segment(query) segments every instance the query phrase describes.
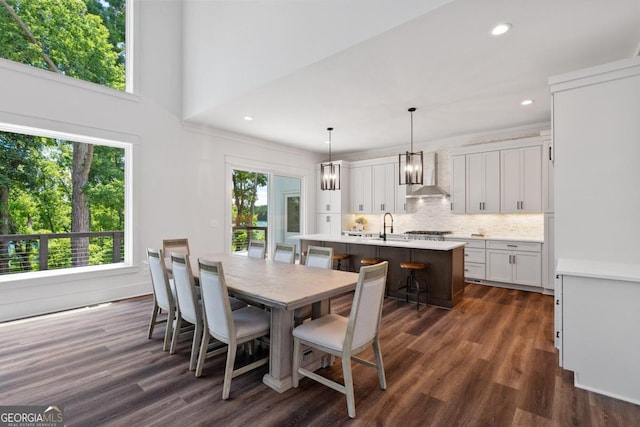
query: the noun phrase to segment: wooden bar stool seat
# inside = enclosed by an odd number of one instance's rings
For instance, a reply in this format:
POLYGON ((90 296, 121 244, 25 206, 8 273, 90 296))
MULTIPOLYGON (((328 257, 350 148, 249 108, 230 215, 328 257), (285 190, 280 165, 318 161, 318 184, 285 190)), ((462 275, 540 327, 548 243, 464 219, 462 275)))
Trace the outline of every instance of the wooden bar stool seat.
POLYGON ((348 265, 349 255, 347 254, 339 253, 333 255, 333 260, 337 262, 336 269, 341 271, 342 267, 342 261, 347 261, 347 263, 345 263, 345 267, 348 271, 348 265))
MULTIPOLYGON (((400 262, 400 268, 408 270, 408 272, 405 278, 400 280, 399 285, 404 282, 403 286, 398 286, 398 290, 402 289, 406 289, 405 293, 406 302, 408 302, 410 295, 416 297, 417 304, 416 309, 419 310, 420 300, 420 294, 423 293, 427 294, 427 283, 422 284, 418 279, 416 275, 416 271, 426 269, 426 265, 424 263, 412 262, 400 262)), ((425 298, 425 305, 426 303, 426 296, 425 298)))
POLYGON ((382 262, 382 260, 377 258, 362 258, 360 262, 362 266, 366 266, 378 264, 378 263, 382 262))

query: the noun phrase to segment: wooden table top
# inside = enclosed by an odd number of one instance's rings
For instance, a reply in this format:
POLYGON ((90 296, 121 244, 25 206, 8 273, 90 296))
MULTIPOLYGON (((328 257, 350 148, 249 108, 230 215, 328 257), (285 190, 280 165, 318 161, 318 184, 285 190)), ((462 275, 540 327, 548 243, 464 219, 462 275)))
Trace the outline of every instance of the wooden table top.
MULTIPOLYGON (((256 259, 241 255, 223 253, 203 254, 200 258, 213 261, 221 261, 227 285, 231 293, 239 297, 244 297, 274 308, 291 310, 354 290, 358 279, 358 273, 308 267, 297 264, 278 263, 267 259, 256 259)), ((191 256, 191 262, 193 274, 197 278, 199 274, 197 261, 199 256, 191 256)), ((172 266, 168 265, 169 271, 172 266)))

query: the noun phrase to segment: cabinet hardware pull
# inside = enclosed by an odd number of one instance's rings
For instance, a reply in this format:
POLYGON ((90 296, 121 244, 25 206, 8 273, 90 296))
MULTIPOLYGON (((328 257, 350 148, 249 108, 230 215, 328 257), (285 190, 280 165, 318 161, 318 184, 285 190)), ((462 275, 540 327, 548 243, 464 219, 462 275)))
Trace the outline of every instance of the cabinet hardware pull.
POLYGON ((450 206, 450 210, 453 210, 453 203, 451 203, 450 206))
POLYGON ((560 305, 560 301, 558 298, 556 301, 556 305, 560 305))
POLYGON ((548 153, 549 159, 551 162, 552 158, 552 146, 549 146, 548 149, 548 153))
POLYGON ((331 217, 328 215, 326 217, 326 222, 330 222, 331 217))
POLYGON ((403 203, 403 211, 406 211, 406 203, 403 203))
POLYGON ((559 331, 556 331, 556 338, 560 338, 559 333, 559 331))
POLYGON ((513 264, 516 264, 516 255, 513 255, 513 264))
POLYGON ((330 204, 327 204, 326 207, 326 211, 330 211, 330 204))
POLYGON ((518 246, 519 245, 510 244, 505 245, 508 247, 517 248, 518 246))
POLYGON ((465 273, 466 272, 470 271, 468 269, 464 269, 465 273))

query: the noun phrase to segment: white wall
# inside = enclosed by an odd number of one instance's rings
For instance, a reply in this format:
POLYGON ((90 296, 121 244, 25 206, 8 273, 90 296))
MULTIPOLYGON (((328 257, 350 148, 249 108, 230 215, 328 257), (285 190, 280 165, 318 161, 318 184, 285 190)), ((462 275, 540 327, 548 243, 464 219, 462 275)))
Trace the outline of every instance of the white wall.
MULTIPOLYGON (((136 33, 135 44, 135 85, 137 96, 119 93, 82 82, 75 81, 44 71, 0 60, 0 122, 125 141, 133 144, 133 267, 103 272, 91 272, 80 275, 57 272, 53 276, 23 279, 8 277, 0 278, 0 321, 143 294, 151 292, 150 281, 143 264, 145 247, 159 247, 163 238, 188 236, 193 253, 225 251, 227 208, 230 202, 227 198, 226 160, 230 157, 269 163, 271 168, 286 172, 291 170, 289 164, 297 165, 294 172, 307 171, 303 192, 314 191, 313 170, 317 160, 313 155, 277 145, 212 130, 185 127, 181 121, 181 78, 182 74, 181 1, 136 1, 135 6, 136 33)), ((314 212, 315 197, 308 197, 309 212, 314 212)), ((307 215, 306 220, 313 227, 313 215, 307 215)))

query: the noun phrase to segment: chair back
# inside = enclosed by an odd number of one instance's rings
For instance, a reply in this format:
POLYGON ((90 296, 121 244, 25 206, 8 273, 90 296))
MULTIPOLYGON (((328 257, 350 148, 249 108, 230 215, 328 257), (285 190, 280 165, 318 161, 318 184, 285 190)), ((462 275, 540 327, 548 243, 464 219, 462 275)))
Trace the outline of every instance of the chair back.
POLYGON ((222 262, 218 262, 199 259, 200 283, 205 321, 210 334, 216 338, 228 341, 231 337, 235 337, 235 327, 232 316, 227 287, 222 266, 222 262))
POLYGON ((181 238, 179 239, 167 239, 163 240, 163 252, 166 257, 170 257, 171 254, 174 253, 190 255, 188 240, 187 238, 181 238))
POLYGON ((276 243, 273 255, 273 261, 277 262, 288 263, 292 264, 295 262, 296 248, 296 244, 293 245, 281 243, 276 243))
POLYGON ((147 256, 150 272, 153 290, 157 305, 164 310, 168 311, 170 307, 175 307, 175 303, 171 289, 164 258, 164 254, 161 249, 157 250, 149 248, 147 250, 147 256))
POLYGON ((178 309, 182 318, 193 324, 198 324, 201 318, 201 313, 195 288, 195 283, 190 264, 189 255, 173 253, 171 256, 172 270, 176 291, 178 309))
POLYGON ((249 242, 248 253, 248 257, 264 259, 266 254, 266 241, 252 240, 249 242))
POLYGON ((309 246, 307 249, 306 266, 311 267, 318 268, 331 269, 333 264, 333 248, 327 247, 313 246, 309 246))
POLYGON ((378 334, 386 283, 388 264, 388 260, 376 265, 361 267, 353 301, 343 348, 354 350, 371 342, 378 334))

